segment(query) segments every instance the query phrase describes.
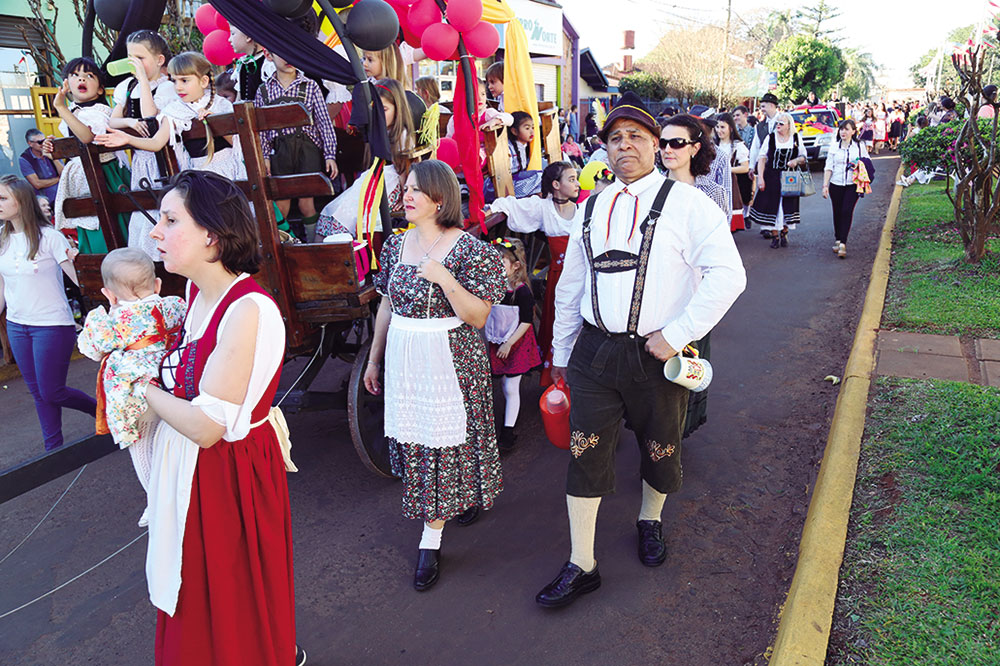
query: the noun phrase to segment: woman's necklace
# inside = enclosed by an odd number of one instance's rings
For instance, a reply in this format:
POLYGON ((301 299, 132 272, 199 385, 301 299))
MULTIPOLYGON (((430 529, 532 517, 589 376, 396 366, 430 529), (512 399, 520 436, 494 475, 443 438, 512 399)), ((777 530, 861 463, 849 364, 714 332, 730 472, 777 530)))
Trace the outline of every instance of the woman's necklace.
POLYGON ((428 259, 430 253, 438 243, 444 235, 445 231, 443 230, 429 247, 425 249, 422 244, 420 240, 419 231, 417 235, 417 240, 418 246, 420 250, 424 251, 421 261, 428 259))

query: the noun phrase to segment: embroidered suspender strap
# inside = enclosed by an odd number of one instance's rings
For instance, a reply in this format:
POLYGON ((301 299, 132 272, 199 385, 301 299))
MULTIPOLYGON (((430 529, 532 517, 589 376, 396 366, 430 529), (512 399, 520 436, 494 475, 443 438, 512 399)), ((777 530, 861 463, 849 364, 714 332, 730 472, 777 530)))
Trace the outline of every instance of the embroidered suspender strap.
POLYGON ((594 262, 593 250, 591 244, 591 220, 596 203, 597 197, 592 195, 587 200, 585 208, 585 214, 582 226, 582 241, 590 269, 591 277, 591 292, 592 308, 596 324, 599 329, 607 333, 607 331, 602 319, 600 313, 597 289, 597 272, 594 262))
POLYGON ((674 182, 670 179, 666 179, 659 190, 644 223, 645 227, 640 247, 635 279, 628 319, 628 332, 637 334, 647 270, 652 247, 653 237, 666 200, 674 182))

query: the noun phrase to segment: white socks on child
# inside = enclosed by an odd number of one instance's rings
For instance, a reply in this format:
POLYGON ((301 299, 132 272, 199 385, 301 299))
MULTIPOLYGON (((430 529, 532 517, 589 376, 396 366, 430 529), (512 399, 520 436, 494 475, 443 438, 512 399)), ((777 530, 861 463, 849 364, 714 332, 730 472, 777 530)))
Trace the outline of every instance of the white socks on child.
POLYGON ((502 382, 503 390, 505 398, 505 408, 504 427, 514 427, 519 413, 521 395, 519 387, 521 375, 510 377, 503 377, 502 382))
POLYGON ((594 556, 594 544, 596 528, 596 521, 601 497, 581 497, 566 495, 570 527, 571 551, 570 562, 578 566, 585 572, 591 572, 597 564, 594 556))
POLYGON ((440 550, 443 533, 443 527, 436 529, 432 528, 429 523, 424 523, 421 540, 419 545, 419 549, 440 550))
POLYGON ((663 507, 667 496, 651 487, 644 479, 642 482, 642 503, 639 515, 638 520, 647 520, 660 521, 663 507))

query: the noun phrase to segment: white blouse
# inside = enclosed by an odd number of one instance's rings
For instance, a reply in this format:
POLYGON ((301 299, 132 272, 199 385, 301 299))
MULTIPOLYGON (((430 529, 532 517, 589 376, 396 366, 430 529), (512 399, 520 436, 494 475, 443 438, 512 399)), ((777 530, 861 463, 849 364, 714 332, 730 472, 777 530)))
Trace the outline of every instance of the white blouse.
POLYGON ((853 167, 860 159, 869 157, 868 150, 864 143, 852 141, 847 148, 842 148, 839 141, 830 147, 826 160, 824 170, 832 173, 830 183, 839 186, 846 186, 853 183, 853 167))
MULTIPOLYGON (((150 86, 154 104, 158 110, 163 108, 172 101, 181 101, 176 93, 174 85, 165 74, 156 80, 150 82, 150 86)), ((112 97, 115 106, 125 104, 129 85, 134 77, 129 77, 115 87, 112 97)), ((129 97, 136 100, 141 97, 140 85, 135 85, 129 97)))
MULTIPOLYGON (((569 236, 574 219, 565 219, 558 213, 556 205, 552 199, 533 196, 518 199, 515 195, 498 198, 489 205, 489 209, 494 212, 507 214, 507 226, 512 231, 522 233, 532 233, 539 230, 543 231, 546 236, 569 236)), ((578 205, 576 215, 580 215, 583 207, 578 205)))
MULTIPOLYGON (((236 300, 222 317, 218 328, 217 339, 221 339, 230 317, 236 308, 236 304, 248 299, 256 303, 259 309, 257 340, 255 347, 253 367, 246 395, 241 405, 222 400, 204 392, 199 385, 199 394, 191 403, 197 406, 211 419, 227 429, 222 439, 229 441, 237 441, 246 437, 250 430, 252 413, 267 389, 283 360, 285 345, 285 329, 279 309, 273 300, 261 293, 251 293, 236 300)), ((215 311, 214 307, 204 318, 196 332, 189 331, 186 321, 183 346, 202 337, 215 311)), ((188 318, 203 296, 200 291, 192 303, 189 297, 188 318)), ((175 351, 168 361, 175 367, 180 360, 179 353, 175 351)), ((175 384, 168 375, 164 382, 166 390, 171 391, 175 384)), ((238 282, 250 276, 242 274, 226 289, 226 294, 238 282)), ((206 364, 214 354, 214 350, 206 364)))
POLYGON ((43 227, 38 249, 33 259, 28 259, 29 243, 25 233, 12 233, 6 246, 0 252, 0 275, 3 279, 3 286, 8 318, 11 322, 33 326, 62 326, 74 324, 73 316, 64 291, 63 272, 60 264, 68 259, 69 241, 52 227, 43 227))

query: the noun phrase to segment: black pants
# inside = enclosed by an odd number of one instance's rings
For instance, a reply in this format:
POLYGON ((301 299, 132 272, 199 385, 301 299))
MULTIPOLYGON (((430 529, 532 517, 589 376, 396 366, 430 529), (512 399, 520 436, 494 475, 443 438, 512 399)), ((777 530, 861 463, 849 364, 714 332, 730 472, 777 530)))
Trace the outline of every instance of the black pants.
POLYGON ((608 335, 593 327, 585 324, 574 348, 568 368, 568 376, 571 392, 571 454, 567 482, 567 494, 580 497, 599 497, 615 492, 615 456, 622 420, 626 415, 640 446, 640 477, 661 493, 677 492, 682 485, 681 442, 688 402, 689 390, 664 379, 663 364, 644 350, 645 338, 625 334, 608 335))
POLYGON ((844 186, 829 184, 829 192, 833 210, 833 217, 835 236, 836 240, 846 245, 851 228, 854 208, 859 198, 855 184, 844 186))

